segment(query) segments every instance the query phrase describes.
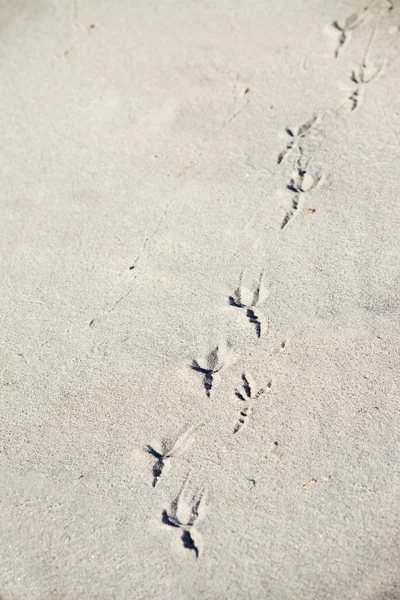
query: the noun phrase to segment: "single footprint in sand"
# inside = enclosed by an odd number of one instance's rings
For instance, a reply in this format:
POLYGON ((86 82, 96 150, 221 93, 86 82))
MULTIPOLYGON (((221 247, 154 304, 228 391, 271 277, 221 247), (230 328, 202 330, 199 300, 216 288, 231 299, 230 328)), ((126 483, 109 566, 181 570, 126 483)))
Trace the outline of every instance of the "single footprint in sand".
POLYGON ((203 375, 203 383, 207 397, 210 397, 214 384, 217 374, 225 367, 228 356, 229 345, 225 343, 222 343, 217 346, 206 356, 202 366, 197 360, 192 360, 191 368, 203 375))
MULTIPOLYGON (((265 393, 265 389, 260 388, 254 395, 248 378, 243 372, 242 377, 242 391, 237 390, 236 388, 235 393, 236 397, 242 402, 246 404, 241 408, 238 420, 234 428, 233 433, 235 434, 239 432, 241 428, 245 425, 252 411, 252 407, 253 401, 256 401, 261 395, 265 393)), ((270 380, 267 385, 268 390, 272 385, 272 383, 270 380)))
POLYGON ((281 164, 292 151, 295 148, 299 148, 301 140, 311 135, 312 133, 317 127, 321 120, 321 115, 317 114, 303 124, 297 127, 293 128, 286 128, 285 131, 290 139, 285 148, 278 156, 277 163, 281 164))
POLYGON ((188 429, 179 437, 173 442, 163 439, 160 444, 161 448, 160 452, 150 445, 145 445, 145 451, 156 459, 152 469, 153 475, 153 486, 155 488, 163 472, 166 472, 169 468, 171 459, 188 449, 194 440, 194 433, 201 425, 193 426, 188 429))
POLYGON ((259 304, 264 301, 267 295, 262 288, 263 271, 254 289, 250 290, 242 285, 243 273, 242 271, 239 280, 239 286, 234 292, 232 296, 229 296, 229 304, 234 307, 245 310, 246 316, 251 324, 253 324, 255 328, 257 337, 260 338, 262 331, 262 323, 259 315, 256 309, 259 304))
POLYGON ((360 69, 352 71, 350 79, 357 86, 348 97, 344 104, 350 104, 350 110, 353 111, 359 107, 363 99, 365 86, 366 85, 371 82, 382 72, 383 64, 379 67, 376 67, 370 63, 368 64, 363 64, 358 68, 360 69))
POLYGON ((201 537, 195 526, 198 521, 201 517, 205 507, 205 491, 202 490, 189 494, 187 490, 188 484, 188 479, 187 479, 178 495, 171 504, 169 509, 162 510, 162 523, 167 526, 180 530, 183 547, 194 552, 197 559, 201 550, 201 537))
POLYGON ((351 32, 356 29, 365 22, 368 16, 369 12, 369 8, 368 6, 359 12, 353 13, 342 22, 336 20, 332 23, 332 27, 339 32, 339 36, 336 48, 334 54, 335 58, 338 58, 339 54, 351 37, 351 32))
POLYGON ((310 161, 309 159, 303 167, 301 157, 301 152, 299 152, 299 157, 296 161, 295 172, 287 186, 287 189, 297 195, 292 200, 291 208, 286 213, 281 225, 281 229, 284 229, 291 219, 292 219, 299 207, 300 201, 299 203, 300 194, 304 194, 310 192, 321 184, 322 176, 319 174, 312 174, 309 168, 310 161))
POLYGON ((299 157, 296 161, 295 168, 295 172, 290 180, 290 182, 287 186, 287 189, 295 193, 304 193, 309 192, 315 188, 320 184, 322 178, 320 174, 312 174, 309 169, 310 159, 309 159, 304 166, 302 164, 301 153, 299 157))

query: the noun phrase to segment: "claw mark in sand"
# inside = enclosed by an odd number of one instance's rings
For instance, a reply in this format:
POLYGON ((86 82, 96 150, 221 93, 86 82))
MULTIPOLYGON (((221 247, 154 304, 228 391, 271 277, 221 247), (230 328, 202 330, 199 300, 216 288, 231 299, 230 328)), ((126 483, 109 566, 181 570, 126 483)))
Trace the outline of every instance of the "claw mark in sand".
POLYGON ((204 489, 189 496, 186 492, 187 479, 176 499, 171 504, 169 510, 164 509, 162 513, 162 523, 167 526, 181 530, 181 539, 184 549, 192 550, 195 554, 198 559, 201 548, 200 539, 200 535, 195 528, 196 523, 202 515, 201 514, 204 507, 204 502, 205 494, 204 489))
POLYGON ((363 23, 365 22, 370 7, 366 7, 361 11, 353 14, 346 18, 342 25, 337 19, 332 23, 332 27, 338 31, 340 35, 338 41, 334 55, 337 59, 339 55, 346 42, 351 39, 351 32, 353 31, 363 23))
POLYGON ((281 164, 286 157, 290 154, 295 147, 298 148, 301 140, 309 136, 315 130, 319 123, 321 119, 321 115, 315 115, 310 119, 300 126, 295 128, 286 128, 286 134, 290 137, 290 141, 288 143, 286 147, 279 155, 277 161, 278 164, 281 164))
POLYGON ((190 427, 187 431, 186 431, 174 442, 164 439, 161 443, 161 450, 160 452, 151 446, 146 444, 145 451, 156 459, 152 469, 153 475, 153 486, 155 488, 163 472, 167 471, 169 467, 170 459, 187 449, 193 442, 193 435, 200 425, 190 427))
POLYGON ((215 377, 221 370, 225 366, 227 355, 228 346, 225 344, 220 344, 213 349, 205 358, 205 367, 201 366, 198 361, 194 360, 192 362, 191 368, 203 375, 203 382, 207 397, 210 397, 214 382, 215 377))
MULTIPOLYGON (((239 400, 246 403, 246 406, 240 410, 239 418, 232 433, 236 434, 242 427, 247 421, 251 413, 252 408, 251 406, 253 401, 257 400, 265 391, 262 387, 253 397, 252 388, 246 375, 242 373, 242 385, 243 391, 235 390, 235 394, 239 400)), ((271 388, 273 382, 269 381, 267 385, 268 388, 271 388)))
POLYGON ((259 317, 255 311, 256 306, 265 298, 262 288, 263 271, 261 274, 256 287, 253 291, 249 290, 242 285, 243 271, 240 276, 238 288, 235 291, 232 296, 229 297, 229 305, 246 310, 246 316, 255 327, 257 337, 261 338, 261 322, 259 317))

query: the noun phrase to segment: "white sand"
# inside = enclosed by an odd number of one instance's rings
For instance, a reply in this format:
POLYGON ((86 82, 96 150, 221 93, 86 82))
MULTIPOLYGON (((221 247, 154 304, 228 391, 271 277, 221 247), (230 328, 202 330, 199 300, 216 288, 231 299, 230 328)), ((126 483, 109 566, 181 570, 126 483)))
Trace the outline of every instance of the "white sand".
POLYGON ((400 596, 399 341, 400 3, 377 0, 363 13, 364 1, 256 0, 187 1, 5 0, 1 1, 1 214, 2 280, 0 596, 2 600, 130 600, 135 599, 398 600, 400 596), (190 367, 217 371, 209 398, 210 377, 190 367), (263 273, 260 297, 252 298, 263 273), (278 157, 292 144, 279 166, 278 157))

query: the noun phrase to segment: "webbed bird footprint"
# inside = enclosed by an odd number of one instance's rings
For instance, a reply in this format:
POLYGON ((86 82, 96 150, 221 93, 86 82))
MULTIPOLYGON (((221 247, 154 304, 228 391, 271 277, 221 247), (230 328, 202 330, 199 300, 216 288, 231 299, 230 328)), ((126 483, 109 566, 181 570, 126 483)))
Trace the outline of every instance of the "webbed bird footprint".
POLYGON ((205 490, 197 491, 191 494, 187 493, 187 479, 178 495, 171 504, 169 509, 163 509, 161 519, 163 524, 180 530, 183 547, 194 552, 197 559, 201 549, 201 537, 195 526, 198 521, 201 517, 205 506, 205 490))
POLYGON ((207 397, 210 397, 213 388, 216 375, 223 369, 226 364, 229 346, 223 342, 217 346, 206 356, 202 366, 197 360, 192 360, 191 368, 203 375, 203 383, 207 397))
POLYGON ((234 292, 232 296, 229 296, 229 304, 234 307, 245 310, 249 322, 255 326, 256 334, 259 339, 261 336, 262 328, 262 324, 259 316, 256 312, 256 307, 266 298, 267 294, 264 293, 262 286, 263 273, 262 272, 256 286, 252 291, 242 285, 243 272, 242 272, 239 279, 239 286, 234 292))

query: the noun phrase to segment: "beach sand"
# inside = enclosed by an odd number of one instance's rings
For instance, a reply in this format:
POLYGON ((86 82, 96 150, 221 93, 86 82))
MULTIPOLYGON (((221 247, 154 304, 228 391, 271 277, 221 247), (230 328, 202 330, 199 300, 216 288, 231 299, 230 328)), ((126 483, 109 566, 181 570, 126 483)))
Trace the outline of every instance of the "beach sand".
POLYGON ((130 600, 135 599, 400 600, 400 484, 399 351, 400 2, 379 1, 255 0, 188 1, 2 0, 0 11, 1 72, 1 325, 0 528, 0 600, 130 600))

